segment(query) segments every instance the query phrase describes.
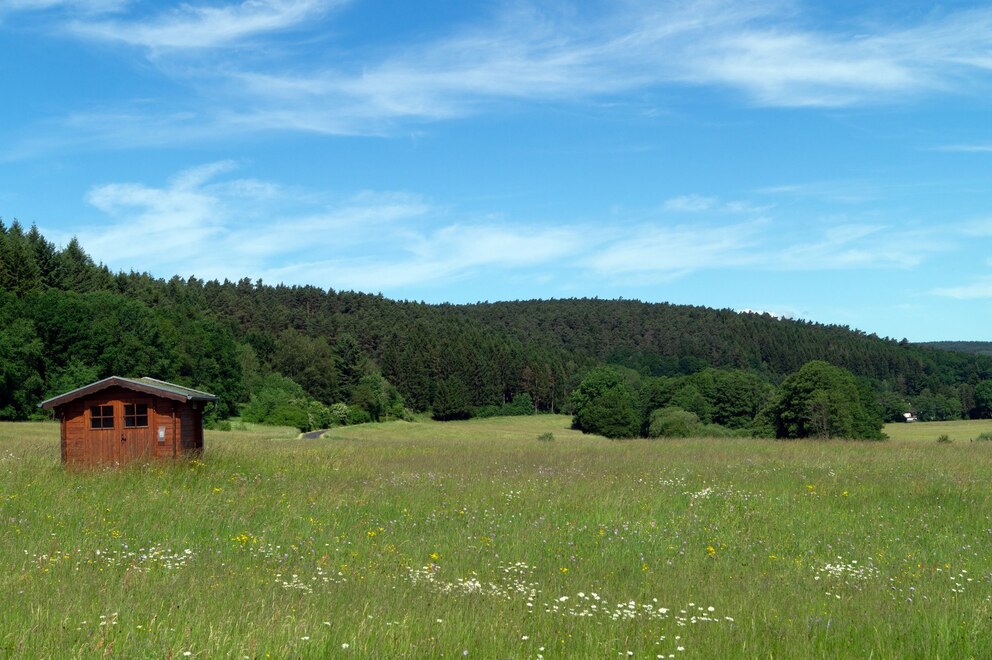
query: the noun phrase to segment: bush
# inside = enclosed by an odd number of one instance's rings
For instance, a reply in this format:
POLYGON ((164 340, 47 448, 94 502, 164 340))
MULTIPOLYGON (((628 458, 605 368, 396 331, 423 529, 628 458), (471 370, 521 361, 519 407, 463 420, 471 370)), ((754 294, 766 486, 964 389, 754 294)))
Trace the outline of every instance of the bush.
POLYGON ((950 438, 947 434, 942 434, 937 438, 936 442, 942 444, 946 443, 950 443, 952 442, 950 438))
POLYGON ((361 408, 353 406, 348 407, 348 424, 358 424, 367 423, 373 421, 371 415, 365 410, 361 408))
POLYGON ((209 418, 204 420, 204 428, 209 430, 226 431, 232 431, 232 425, 229 420, 218 420, 215 418, 209 418))
POLYGON ((540 434, 537 438, 537 440, 543 442, 551 442, 555 440, 553 433, 549 432, 544 432, 546 433, 540 434))
POLYGON ((480 418, 486 418, 500 416, 519 416, 532 415, 536 414, 532 398, 527 392, 515 395, 511 403, 505 403, 499 406, 493 405, 478 406, 473 411, 473 417, 480 418))
POLYGON ((340 426, 349 424, 350 413, 350 409, 348 405, 341 402, 337 402, 328 407, 329 426, 340 426))
POLYGON ((635 437, 639 435, 641 423, 633 395, 627 385, 621 372, 613 367, 601 367, 591 370, 569 399, 574 411, 573 427, 586 433, 595 433, 611 438, 635 437))
POLYGON ((982 442, 992 441, 992 432, 984 432, 976 437, 973 441, 982 442))
POLYGON ((669 406, 655 410, 651 413, 648 434, 651 438, 666 437, 680 437, 684 438, 692 436, 700 426, 699 417, 694 413, 677 406, 669 406))
POLYGON ((473 416, 477 418, 488 418, 500 416, 502 408, 501 406, 491 405, 482 406, 476 407, 474 411, 473 416))

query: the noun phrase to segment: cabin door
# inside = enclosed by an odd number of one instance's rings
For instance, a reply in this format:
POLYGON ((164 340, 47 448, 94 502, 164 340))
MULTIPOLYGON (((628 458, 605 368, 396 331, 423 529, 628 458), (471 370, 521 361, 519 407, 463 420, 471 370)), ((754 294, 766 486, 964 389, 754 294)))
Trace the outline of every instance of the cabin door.
POLYGON ((132 460, 152 457, 154 453, 154 432, 151 426, 150 412, 151 408, 150 401, 142 399, 133 399, 119 402, 120 412, 120 425, 119 425, 122 462, 132 460))
POLYGON ((98 399, 88 400, 85 414, 87 432, 86 455, 84 461, 94 463, 116 463, 124 461, 121 451, 119 409, 118 403, 111 399, 98 399))

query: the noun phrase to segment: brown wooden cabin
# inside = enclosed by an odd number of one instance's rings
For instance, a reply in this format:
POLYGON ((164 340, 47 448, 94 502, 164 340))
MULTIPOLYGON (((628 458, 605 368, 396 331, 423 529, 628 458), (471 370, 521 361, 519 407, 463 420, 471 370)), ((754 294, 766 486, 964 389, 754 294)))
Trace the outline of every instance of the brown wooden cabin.
POLYGON ((195 455, 203 451, 202 418, 205 404, 216 401, 217 397, 208 393, 147 377, 134 379, 112 376, 47 400, 38 405, 43 408, 52 410, 61 423, 61 458, 66 465, 123 464, 134 460, 195 455))

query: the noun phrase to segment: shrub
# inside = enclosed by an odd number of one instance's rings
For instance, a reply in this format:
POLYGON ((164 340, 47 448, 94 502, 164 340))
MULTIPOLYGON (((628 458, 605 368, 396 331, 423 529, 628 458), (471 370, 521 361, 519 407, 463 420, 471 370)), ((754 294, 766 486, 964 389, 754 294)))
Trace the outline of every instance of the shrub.
POLYGON ((215 418, 209 418, 204 420, 204 428, 209 430, 226 431, 232 431, 232 425, 229 420, 218 420, 215 418))
POLYGON ((371 416, 365 409, 354 406, 348 406, 348 424, 361 424, 373 421, 371 416))
POLYGON ((973 441, 981 442, 992 441, 992 432, 984 432, 976 437, 973 441))
POLYGON ((952 442, 950 438, 947 434, 942 434, 937 438, 936 442, 939 443, 950 443, 952 442))
POLYGON ((627 385, 621 372, 613 367, 601 367, 591 370, 569 399, 574 411, 573 427, 587 433, 595 433, 611 438, 635 437, 639 435, 640 427, 640 417, 635 405, 634 397, 627 385))
POLYGON ((549 432, 544 432, 546 433, 540 434, 537 438, 537 440, 543 442, 551 442, 555 440, 553 433, 549 432))
POLYGON ((696 414, 677 406, 668 406, 651 412, 648 434, 651 438, 664 437, 691 437, 700 426, 699 418, 696 414))

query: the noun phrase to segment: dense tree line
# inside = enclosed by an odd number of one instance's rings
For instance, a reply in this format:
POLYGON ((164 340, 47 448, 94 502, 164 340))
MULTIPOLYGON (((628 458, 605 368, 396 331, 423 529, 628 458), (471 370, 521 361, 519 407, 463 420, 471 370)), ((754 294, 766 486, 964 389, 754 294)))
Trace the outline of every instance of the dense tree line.
MULTIPOLYGON (((654 381, 652 405, 666 403, 695 415, 701 423, 740 428, 740 420, 753 415, 754 401, 811 360, 822 360, 846 369, 868 383, 886 415, 893 417, 916 407, 924 419, 990 415, 982 384, 992 378, 992 358, 922 348, 845 328, 697 307, 588 299, 438 305, 302 286, 267 285, 259 281, 204 281, 195 277, 164 280, 142 273, 113 273, 90 258, 76 240, 59 249, 35 229, 0 222, 0 419, 22 419, 37 413, 37 401, 102 377, 147 375, 207 389, 222 397, 216 413, 220 419, 244 409, 249 416, 277 418, 299 426, 392 418, 426 410, 439 419, 531 411, 573 411, 569 396, 593 367, 614 363, 623 372, 654 381), (741 411, 710 402, 713 396, 740 403, 741 411)), ((640 400, 636 405, 642 432, 649 423, 640 400)))
POLYGON ((573 426, 580 430, 613 438, 646 437, 700 437, 755 436, 787 439, 810 438, 843 438, 882 440, 883 412, 877 396, 866 379, 859 379, 846 370, 823 361, 811 361, 774 388, 749 371, 708 369, 688 377, 645 377, 635 372, 611 365, 598 367, 590 371, 572 394, 573 426))

